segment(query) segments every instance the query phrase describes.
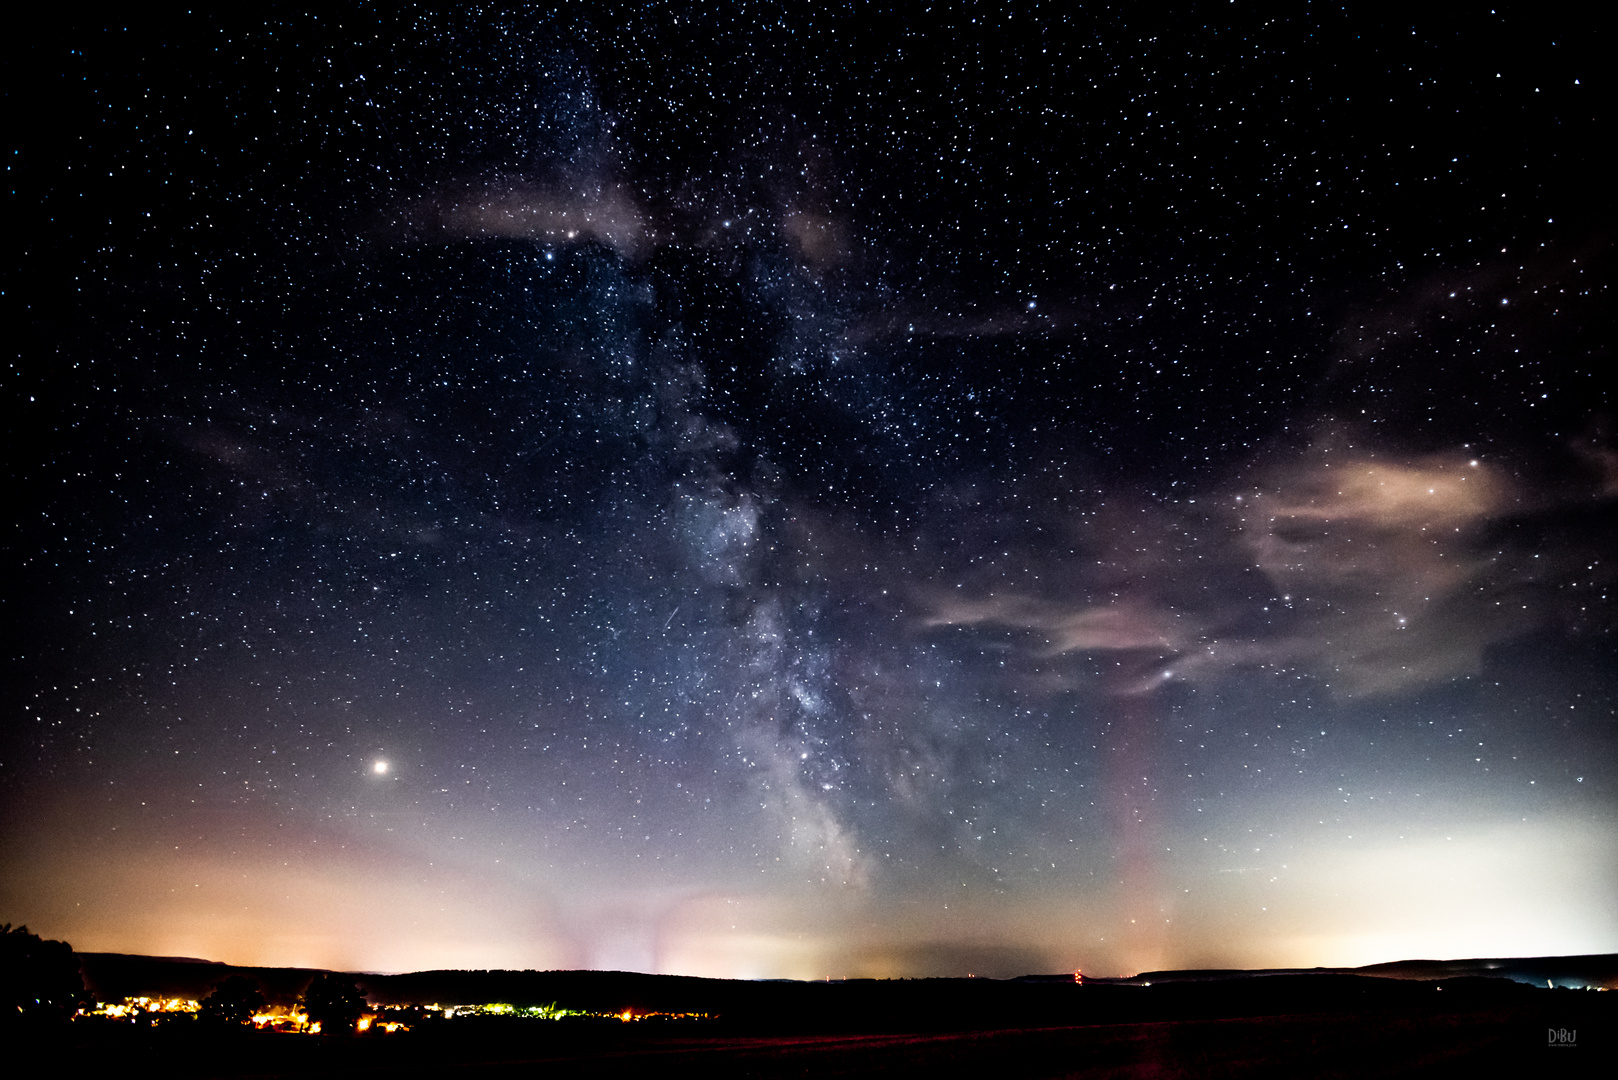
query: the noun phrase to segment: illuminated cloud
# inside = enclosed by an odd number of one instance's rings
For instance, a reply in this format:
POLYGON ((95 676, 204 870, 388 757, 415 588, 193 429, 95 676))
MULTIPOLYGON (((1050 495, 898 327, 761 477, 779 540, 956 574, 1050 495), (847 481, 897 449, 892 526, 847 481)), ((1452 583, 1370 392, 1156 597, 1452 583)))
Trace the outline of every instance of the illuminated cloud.
POLYGON ((610 248, 628 260, 638 259, 649 250, 654 240, 638 202, 620 186, 604 185, 583 189, 539 186, 520 181, 494 181, 420 200, 401 209, 395 223, 404 224, 408 232, 449 237, 526 239, 549 245, 594 242, 610 248))
POLYGON ((1281 594, 1280 603, 1296 614, 1283 634, 1236 653, 1247 658, 1268 651, 1277 663, 1305 662, 1320 669, 1334 686, 1351 693, 1392 693, 1480 670, 1482 649, 1524 628, 1525 619, 1503 608, 1514 583, 1508 567, 1484 548, 1486 526, 1517 507, 1516 494, 1499 471, 1464 453, 1401 461, 1367 453, 1332 454, 1323 450, 1279 471, 1263 491, 1246 500, 1236 515, 1247 551, 1281 594))
MULTIPOLYGON (((1141 692, 1168 680, 1217 681, 1248 668, 1307 670, 1336 692, 1351 696, 1400 694, 1482 671, 1485 649, 1527 633, 1557 615, 1560 584, 1600 563, 1577 546, 1550 543, 1531 550, 1502 539, 1501 529, 1526 522, 1542 529, 1565 509, 1604 497, 1605 474, 1597 467, 1590 488, 1532 492, 1505 467, 1466 450, 1415 456, 1354 443, 1340 432, 1324 427, 1313 448, 1270 466, 1259 486, 1202 500, 1205 511, 1154 509, 1150 514, 1103 517, 1086 534, 1087 544, 1059 557, 1033 547, 996 550, 1004 575, 1057 582, 1042 592, 1004 587, 981 575, 946 593, 934 586, 916 589, 917 624, 926 631, 954 627, 1013 632, 1008 649, 1041 660, 1137 652, 1132 668, 1108 684, 1113 693, 1141 692), (1180 558, 1170 565, 1161 553, 1171 544, 1180 558)), ((1070 687, 1071 681, 1047 674, 1041 677, 1051 689, 1070 687)), ((1050 534, 1074 532, 1058 522, 1050 534)))
POLYGON ((1324 455, 1286 472, 1275 495, 1264 503, 1276 522, 1365 525, 1388 531, 1467 526, 1497 511, 1503 500, 1505 484, 1494 470, 1465 455, 1436 456, 1405 463, 1378 460, 1374 455, 1350 456, 1333 463, 1324 455))
POLYGON ((847 257, 849 245, 847 224, 839 219, 828 215, 796 210, 786 214, 782 221, 782 231, 794 251, 802 261, 813 267, 822 268, 834 265, 847 257))
POLYGON ((1013 595, 980 599, 948 599, 938 602, 924 620, 925 627, 984 626, 1026 631, 1043 640, 1043 652, 1050 655, 1131 650, 1179 651, 1185 645, 1169 615, 1124 602, 1108 606, 1069 606, 1024 595, 1013 595))

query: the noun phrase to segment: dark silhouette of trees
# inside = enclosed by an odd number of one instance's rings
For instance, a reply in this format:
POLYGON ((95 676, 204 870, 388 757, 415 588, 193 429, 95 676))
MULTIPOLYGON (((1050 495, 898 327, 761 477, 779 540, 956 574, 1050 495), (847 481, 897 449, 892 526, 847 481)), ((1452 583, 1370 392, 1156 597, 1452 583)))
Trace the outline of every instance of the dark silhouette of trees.
POLYGON ((0 923, 0 1017, 0 1024, 11 1025, 19 1022, 66 1021, 87 999, 78 961, 69 943, 42 939, 21 926, 0 923))
POLYGON ((217 1024, 238 1026, 250 1024, 254 1015, 265 1008, 266 1000, 257 981, 245 975, 232 975, 217 985, 213 991, 200 1005, 199 1017, 204 1021, 217 1024))
POLYGON ((351 1033, 368 1004, 353 982, 339 975, 327 973, 315 978, 304 993, 303 1004, 311 1023, 319 1023, 322 1035, 351 1033))

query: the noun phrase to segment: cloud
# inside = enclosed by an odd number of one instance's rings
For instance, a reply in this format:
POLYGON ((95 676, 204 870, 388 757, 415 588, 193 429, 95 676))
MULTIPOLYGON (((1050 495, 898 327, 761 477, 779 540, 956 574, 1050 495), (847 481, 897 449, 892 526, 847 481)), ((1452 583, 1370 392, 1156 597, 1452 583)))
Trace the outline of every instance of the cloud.
POLYGON ((186 428, 179 433, 179 441, 189 448, 209 458, 241 483, 261 493, 298 494, 306 486, 301 476, 274 451, 237 434, 213 427, 199 429, 186 428))
POLYGON ((1096 320, 1093 307, 1074 299, 1027 300, 982 300, 969 296, 939 295, 871 313, 847 331, 848 341, 856 344, 892 338, 981 339, 1074 332, 1096 320))
POLYGON ((925 626, 989 626, 1028 631, 1044 640, 1046 655, 1132 650, 1178 651, 1187 645, 1175 628, 1172 616, 1129 601, 1106 606, 1087 605, 1071 607, 1061 602, 1018 594, 977 599, 944 599, 922 620, 925 626))
POLYGON ((1281 489, 1266 504, 1274 516, 1300 522, 1364 522, 1380 528, 1401 529, 1467 525, 1495 511, 1502 502, 1503 479, 1475 458, 1431 456, 1405 464, 1380 461, 1371 455, 1339 461, 1334 472, 1330 461, 1306 462, 1302 468, 1290 469, 1281 489))
POLYGON ((920 629, 981 628, 1016 632, 1005 648, 1030 660, 1021 676, 1052 688, 1072 684, 1048 669, 1072 668, 1075 657, 1109 654, 1122 661, 1108 687, 1115 693, 1140 692, 1170 679, 1216 681, 1255 667, 1313 672, 1339 695, 1400 695, 1483 671, 1486 649, 1546 625, 1559 611, 1566 584, 1601 569, 1563 518, 1608 496, 1605 471, 1554 487, 1524 482, 1526 466, 1485 459, 1465 448, 1415 456, 1356 441, 1339 429, 1322 426, 1313 445, 1272 462, 1256 483, 1137 513, 1091 512, 1081 528, 1070 521, 1045 521, 1041 536, 1085 538, 1075 546, 993 543, 993 578, 980 574, 944 588, 936 579, 910 592, 920 629))
POLYGON ((813 267, 822 268, 836 264, 846 257, 850 247, 848 226, 843 220, 827 215, 795 209, 783 216, 781 228, 782 233, 801 260, 813 267))
POLYGON ((464 238, 493 237, 527 239, 549 244, 597 242, 634 261, 651 248, 654 238, 639 203, 619 185, 604 185, 585 188, 547 187, 521 181, 496 180, 418 199, 401 208, 395 221, 409 233, 464 238))
POLYGON ((1522 620, 1500 611, 1502 592, 1510 592, 1510 576, 1483 543, 1490 525, 1515 509, 1517 498, 1503 472, 1465 454, 1436 455, 1401 461, 1366 453, 1333 454, 1329 445, 1275 471, 1263 491, 1245 500, 1237 518, 1244 544, 1256 564, 1281 594, 1281 602, 1292 615, 1281 634, 1260 638, 1259 647, 1233 650, 1231 660, 1268 652, 1275 661, 1315 666, 1339 689, 1352 693, 1392 693, 1481 670, 1483 648, 1522 629, 1522 620))

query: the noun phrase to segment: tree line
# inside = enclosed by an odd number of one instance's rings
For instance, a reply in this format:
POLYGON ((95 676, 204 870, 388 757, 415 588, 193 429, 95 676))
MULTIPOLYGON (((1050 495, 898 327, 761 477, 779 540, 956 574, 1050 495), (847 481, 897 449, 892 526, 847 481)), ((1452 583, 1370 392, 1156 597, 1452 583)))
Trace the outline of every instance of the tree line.
MULTIPOLYGON (((43 939, 23 926, 0 924, 0 1029, 27 1030, 65 1023, 83 1008, 94 1003, 85 986, 77 956, 67 942, 43 939)), ((304 991, 299 1002, 312 1024, 319 1023, 322 1034, 352 1032, 369 1005, 355 984, 341 975, 327 973, 317 976, 304 991)), ((248 1026, 268 1005, 259 982, 246 975, 232 975, 221 981, 199 1005, 198 1020, 215 1027, 248 1026)))

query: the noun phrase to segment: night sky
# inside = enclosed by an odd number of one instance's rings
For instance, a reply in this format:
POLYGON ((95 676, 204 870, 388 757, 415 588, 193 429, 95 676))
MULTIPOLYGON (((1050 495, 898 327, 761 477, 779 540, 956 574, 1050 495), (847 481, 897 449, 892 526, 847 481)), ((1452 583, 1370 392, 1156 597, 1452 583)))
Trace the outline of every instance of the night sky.
POLYGON ((1618 951, 1618 705, 1614 589, 1618 464, 1612 389, 1611 57, 1599 34, 1548 5, 1378 17, 1303 3, 1282 18, 1226 3, 1162 13, 964 6, 878 16, 872 7, 672 4, 459 14, 195 15, 109 27, 41 19, 7 35, 5 675, 0 726, 0 917, 84 949, 370 970, 588 967, 736 977, 991 975, 1618 951))

